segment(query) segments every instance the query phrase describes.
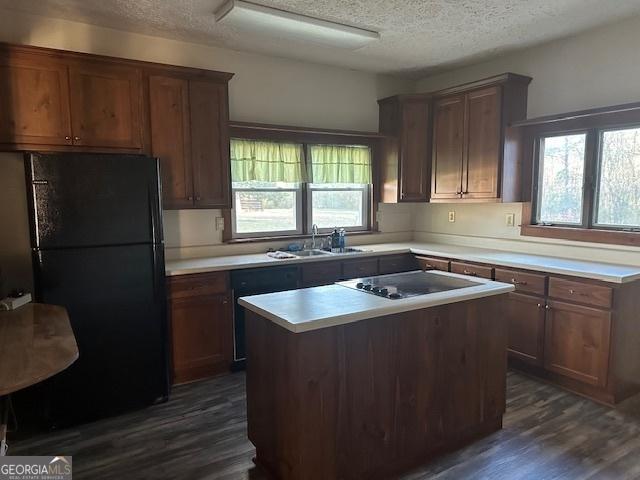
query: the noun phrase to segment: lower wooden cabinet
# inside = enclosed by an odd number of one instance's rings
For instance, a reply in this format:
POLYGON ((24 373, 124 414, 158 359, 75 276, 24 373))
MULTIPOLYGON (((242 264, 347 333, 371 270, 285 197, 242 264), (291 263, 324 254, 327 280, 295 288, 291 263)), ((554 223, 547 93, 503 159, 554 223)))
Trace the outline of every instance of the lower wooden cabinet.
POLYGON ((515 293, 510 293, 507 299, 503 304, 503 311, 507 318, 508 332, 508 351, 510 356, 534 365, 543 365, 545 318, 545 302, 543 298, 515 293))
POLYGON ((546 319, 545 350, 545 368, 552 371, 591 385, 604 387, 607 383, 610 344, 611 322, 611 312, 562 302, 549 301, 546 319))
POLYGON ((182 276, 169 281, 169 306, 171 325, 172 347, 173 383, 178 384, 208 377, 228 371, 232 362, 233 350, 233 300, 225 273, 182 276))
POLYGON ((400 255, 380 256, 379 265, 379 275, 398 273, 416 270, 420 268, 415 258, 412 254, 404 254, 400 255))
POLYGON ((345 279, 350 279, 373 276, 378 275, 378 258, 364 258, 366 259, 355 260, 351 260, 343 262, 342 271, 342 277, 345 279))
POLYGON ((302 287, 311 287, 331 284, 340 280, 342 272, 342 266, 341 262, 331 261, 323 261, 300 266, 300 283, 302 287))
POLYGON ((448 272, 450 269, 450 262, 451 261, 439 258, 429 257, 416 256, 417 261, 420 269, 425 270, 436 270, 448 272))
POLYGON ((474 264, 470 263, 458 262, 453 261, 450 266, 451 272, 470 276, 474 276, 487 279, 493 279, 493 267, 482 265, 474 264))

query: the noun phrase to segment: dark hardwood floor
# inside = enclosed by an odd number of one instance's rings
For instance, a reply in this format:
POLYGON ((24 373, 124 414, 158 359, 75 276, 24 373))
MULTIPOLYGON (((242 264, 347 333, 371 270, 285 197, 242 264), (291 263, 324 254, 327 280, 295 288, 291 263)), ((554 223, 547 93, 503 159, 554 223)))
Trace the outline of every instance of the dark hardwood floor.
MULTIPOLYGON (((130 414, 10 444, 10 455, 73 455, 74 479, 182 479, 261 480, 267 477, 255 470, 251 461, 254 451, 246 436, 244 392, 244 374, 238 373, 175 388, 170 402, 130 414)), ((508 376, 507 412, 504 419, 504 429, 452 454, 440 458, 405 476, 402 480, 435 479, 640 479, 640 397, 632 398, 615 409, 602 406, 547 384, 541 383, 511 371, 508 376)))

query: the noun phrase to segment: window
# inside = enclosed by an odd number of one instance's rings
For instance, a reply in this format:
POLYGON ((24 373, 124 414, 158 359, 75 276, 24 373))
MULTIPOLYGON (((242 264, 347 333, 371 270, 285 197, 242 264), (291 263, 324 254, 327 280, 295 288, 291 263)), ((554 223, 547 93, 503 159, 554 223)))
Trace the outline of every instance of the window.
POLYGON ((247 139, 231 139, 232 185, 234 207, 231 214, 232 238, 241 238, 303 235, 310 233, 312 225, 316 224, 321 232, 327 232, 336 227, 352 231, 369 230, 372 198, 371 177, 371 151, 368 146, 356 145, 331 145, 260 141, 247 139))
POLYGON ((583 214, 583 202, 586 138, 586 133, 565 135, 541 138, 540 143, 540 178, 539 182, 538 223, 551 224, 581 225, 583 214))
POLYGON ((597 198, 594 224, 600 227, 635 228, 640 227, 640 127, 620 130, 609 130, 601 132, 599 170, 598 168, 597 198))
POLYGON ((640 127, 635 126, 612 128, 591 128, 583 132, 554 133, 538 137, 537 160, 538 172, 537 191, 533 213, 533 223, 539 226, 549 226, 599 230, 640 231, 640 127))

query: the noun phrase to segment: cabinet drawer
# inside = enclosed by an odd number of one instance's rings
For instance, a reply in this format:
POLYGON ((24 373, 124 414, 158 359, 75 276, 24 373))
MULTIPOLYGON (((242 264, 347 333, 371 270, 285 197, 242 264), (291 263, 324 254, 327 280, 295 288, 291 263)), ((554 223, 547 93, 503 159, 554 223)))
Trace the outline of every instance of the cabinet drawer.
POLYGON ((214 272, 212 273, 198 274, 170 277, 168 284, 168 298, 175 299, 193 297, 213 294, 224 293, 228 291, 228 276, 226 272, 214 272))
POLYGON ((605 308, 610 308, 612 304, 613 292, 612 288, 593 284, 551 277, 549 283, 549 296, 553 298, 566 300, 605 308))
POLYGON ((468 263, 458 262, 451 262, 451 272, 466 275, 489 279, 493 279, 493 268, 491 267, 468 263))
POLYGON ((513 284, 518 292, 523 292, 535 294, 545 296, 546 276, 544 275, 513 270, 499 269, 495 269, 495 280, 500 282, 513 284))
POLYGON ((450 267, 450 262, 447 260, 431 257, 425 257, 417 256, 416 259, 419 265, 422 270, 437 270, 444 271, 448 272, 450 267))
POLYGON ((348 261, 343 262, 343 278, 348 279, 363 277, 374 276, 378 274, 378 259, 362 259, 364 260, 348 261))
POLYGON ((402 255, 394 255, 382 257, 379 260, 379 274, 389 274, 417 270, 419 267, 413 255, 409 254, 404 254, 402 255))
POLYGON ((308 265, 301 266, 301 274, 302 286, 306 287, 330 284, 340 280, 341 274, 341 262, 324 261, 308 265))

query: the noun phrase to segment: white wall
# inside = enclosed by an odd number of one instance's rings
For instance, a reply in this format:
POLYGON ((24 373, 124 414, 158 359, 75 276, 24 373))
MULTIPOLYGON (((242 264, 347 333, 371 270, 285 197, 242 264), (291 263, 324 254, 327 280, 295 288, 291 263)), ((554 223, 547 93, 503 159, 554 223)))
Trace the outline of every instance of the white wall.
MULTIPOLYGON (((345 69, 264 56, 108 29, 86 24, 4 11, 0 11, 0 41, 46 47, 148 61, 226 71, 236 73, 229 85, 230 99, 230 116, 231 120, 314 127, 368 131, 377 131, 378 114, 377 99, 402 91, 412 91, 414 83, 405 80, 345 69)), ((221 251, 221 232, 214 229, 214 219, 221 214, 218 210, 183 211, 167 211, 164 216, 167 256, 176 256, 188 252, 192 254, 206 254, 221 251), (191 247, 183 251, 180 247, 191 247)), ((0 215, 13 228, 24 229, 25 221, 19 212, 10 209, 11 201, 0 205, 0 215)), ((15 153, 9 160, 0 161, 0 177, 6 175, 12 178, 21 157, 15 153)), ((398 234, 398 228, 405 232, 403 238, 410 238, 411 224, 401 225, 391 220, 381 222, 381 229, 398 234)), ((14 200, 24 197, 24 185, 11 191, 14 200)), ((252 248, 264 250, 266 246, 262 244, 252 248)), ((0 242, 0 250, 7 251, 4 244, 0 242)))
MULTIPOLYGON (((530 76, 534 79, 529 87, 528 118, 629 102, 640 101, 640 91, 637 80, 640 76, 640 17, 619 23, 592 30, 577 36, 513 53, 482 63, 431 76, 418 81, 416 92, 431 91, 509 71, 530 76)), ((614 246, 523 237, 519 236, 519 227, 505 227, 505 213, 514 212, 520 219, 522 204, 458 205, 429 204, 417 206, 414 211, 416 239, 466 243, 551 255, 566 256, 640 265, 640 249, 614 246), (457 218, 455 223, 447 222, 447 211, 456 210, 457 218)))

